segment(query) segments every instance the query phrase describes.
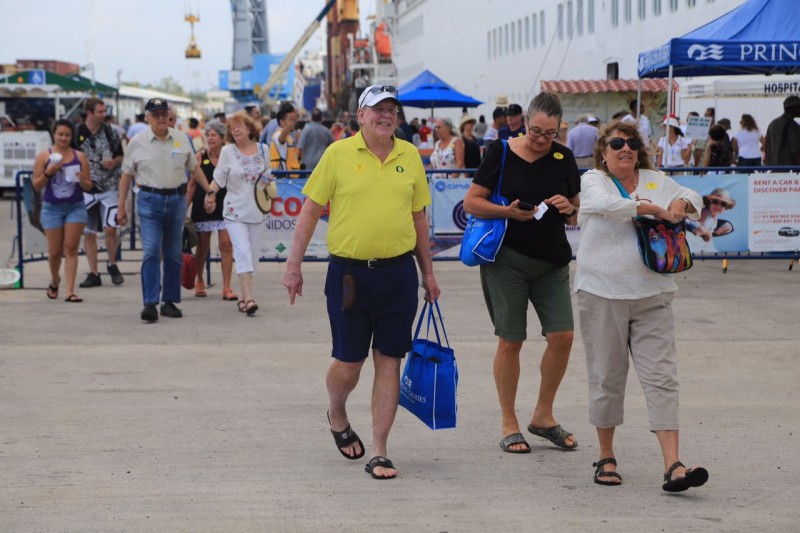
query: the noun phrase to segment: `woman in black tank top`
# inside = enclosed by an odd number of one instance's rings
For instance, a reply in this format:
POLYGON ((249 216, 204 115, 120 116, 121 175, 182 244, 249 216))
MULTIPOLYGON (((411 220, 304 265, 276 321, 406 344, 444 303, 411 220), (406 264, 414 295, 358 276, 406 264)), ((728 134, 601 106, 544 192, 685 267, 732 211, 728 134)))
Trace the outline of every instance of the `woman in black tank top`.
MULTIPOLYGON (((211 213, 207 213, 204 208, 205 193, 203 188, 197 187, 194 181, 190 180, 187 193, 191 206, 191 219, 194 223, 197 232, 198 240, 195 256, 197 268, 197 278, 195 284, 195 297, 207 297, 203 277, 204 267, 210 246, 212 232, 217 231, 223 283, 222 299, 230 301, 238 300, 238 296, 230 288, 233 262, 232 246, 222 215, 226 190, 222 188, 217 195, 216 209, 211 213)), ((225 126, 220 122, 215 120, 208 123, 205 129, 206 143, 207 149, 197 153, 197 161, 204 175, 210 184, 213 179, 213 174, 224 142, 225 126)))
MULTIPOLYGON (((468 115, 464 115, 461 120, 460 125, 461 134, 464 145, 464 168, 478 168, 481 161, 481 148, 476 137, 473 134, 473 130, 476 124, 476 120, 472 117, 468 115)), ((467 176, 472 178, 472 175, 467 176)))

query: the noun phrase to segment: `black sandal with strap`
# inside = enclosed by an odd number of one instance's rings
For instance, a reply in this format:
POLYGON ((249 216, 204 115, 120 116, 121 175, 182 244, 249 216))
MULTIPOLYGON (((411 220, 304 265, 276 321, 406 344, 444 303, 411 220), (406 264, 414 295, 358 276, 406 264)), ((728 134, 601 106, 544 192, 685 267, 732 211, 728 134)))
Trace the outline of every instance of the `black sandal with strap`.
POLYGON ((709 474, 707 470, 701 467, 691 468, 686 468, 684 476, 675 479, 671 479, 672 473, 679 467, 685 467, 685 465, 679 461, 675 461, 664 475, 664 482, 662 486, 663 490, 669 492, 682 492, 687 490, 692 487, 699 487, 705 484, 709 478, 709 474))
MULTIPOLYGON (((350 424, 342 431, 335 431, 331 426, 331 432, 334 438, 338 451, 346 458, 352 460, 359 459, 365 455, 365 448, 363 443, 355 431, 353 431, 350 424), (360 452, 355 455, 350 455, 342 449, 357 443, 360 448, 360 452)), ((331 425, 329 411, 327 414, 329 425, 331 425)))
POLYGON ((594 476, 594 483, 606 486, 619 486, 622 482, 622 477, 615 471, 604 471, 603 467, 608 464, 618 465, 614 457, 609 457, 593 463, 593 465, 596 469, 594 476), (615 478, 619 480, 619 482, 605 481, 602 478, 615 478))

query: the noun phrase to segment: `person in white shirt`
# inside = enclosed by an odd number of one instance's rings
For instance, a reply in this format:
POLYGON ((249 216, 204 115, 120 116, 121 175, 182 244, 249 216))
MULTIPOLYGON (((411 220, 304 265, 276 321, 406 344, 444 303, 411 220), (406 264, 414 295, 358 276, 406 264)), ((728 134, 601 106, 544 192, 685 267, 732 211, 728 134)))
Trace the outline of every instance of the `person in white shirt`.
POLYGON ((692 143, 686 140, 677 120, 674 116, 664 120, 663 125, 667 126, 668 133, 659 139, 657 148, 656 165, 663 167, 683 167, 687 165, 692 152, 692 143))
POLYGON ((674 278, 651 271, 643 264, 634 231, 632 216, 649 216, 675 223, 687 218, 697 219, 703 204, 699 194, 682 186, 661 172, 653 169, 637 126, 621 121, 611 123, 602 133, 595 151, 595 168, 582 175, 581 203, 578 218, 582 236, 578 251, 574 288, 578 298, 581 336, 585 347, 588 376, 590 421, 597 429, 600 459, 595 463, 594 482, 601 485, 616 486, 622 483, 614 451, 615 428, 622 424, 627 375, 630 363, 635 367, 646 398, 650 429, 656 436, 661 448, 665 473, 662 488, 666 492, 678 492, 703 485, 709 477, 706 469, 699 467, 687 468, 679 461, 679 394, 675 337, 675 322, 671 304, 677 287, 674 278), (619 188, 624 188, 629 197, 623 197, 619 188))
POLYGON ((637 107, 638 105, 638 127, 643 140, 646 146, 650 146, 652 142, 652 128, 649 120, 645 113, 644 104, 639 104, 636 98, 629 103, 630 113, 624 116, 622 120, 637 124, 637 120, 634 115, 636 114, 637 107))
POLYGON ((493 123, 487 127, 486 131, 483 137, 485 146, 489 141, 499 139, 499 130, 506 125, 506 109, 502 107, 497 107, 493 112, 493 123))
MULTIPOLYGON (((253 298, 252 281, 259 261, 261 245, 266 229, 264 222, 267 217, 256 202, 254 191, 258 181, 268 180, 270 174, 268 149, 264 144, 258 143, 259 130, 252 118, 244 111, 239 111, 229 118, 226 125, 226 139, 229 143, 222 148, 217 166, 214 171, 214 177, 205 200, 206 212, 213 212, 216 207, 216 192, 225 187, 227 191, 224 202, 223 214, 226 229, 232 242, 235 265, 243 297, 237 304, 240 312, 252 315, 259 309, 253 298)), ((278 193, 274 183, 270 182, 269 187, 273 187, 272 196, 278 193)))
POLYGON ((762 158, 762 152, 761 148, 764 142, 764 136, 759 130, 755 120, 750 114, 743 114, 740 123, 741 129, 737 132, 732 140, 732 144, 735 157, 738 155, 737 166, 742 167, 752 167, 761 166, 762 158))

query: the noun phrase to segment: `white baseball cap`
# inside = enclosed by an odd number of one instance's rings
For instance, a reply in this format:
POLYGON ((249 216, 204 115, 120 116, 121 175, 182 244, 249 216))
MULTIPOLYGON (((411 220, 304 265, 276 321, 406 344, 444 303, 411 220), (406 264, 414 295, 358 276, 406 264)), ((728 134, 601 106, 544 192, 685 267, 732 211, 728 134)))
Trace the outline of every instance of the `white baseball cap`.
POLYGON ((375 106, 380 102, 387 99, 393 99, 399 106, 398 92, 395 87, 388 85, 373 85, 365 88, 358 100, 358 108, 371 107, 375 106))

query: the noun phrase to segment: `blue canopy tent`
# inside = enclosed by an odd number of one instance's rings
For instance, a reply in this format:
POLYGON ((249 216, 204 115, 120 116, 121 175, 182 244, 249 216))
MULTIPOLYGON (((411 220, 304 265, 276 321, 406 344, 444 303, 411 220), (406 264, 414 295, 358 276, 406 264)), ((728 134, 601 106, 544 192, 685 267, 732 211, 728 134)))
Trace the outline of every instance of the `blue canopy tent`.
POLYGON ((669 77, 668 90, 667 115, 671 112, 672 96, 671 92, 673 76, 713 76, 718 75, 800 73, 800 11, 797 0, 747 0, 743 4, 720 17, 679 38, 671 39, 666 45, 638 54, 639 96, 641 92, 641 78, 669 77))
POLYGON ((476 107, 484 103, 465 94, 461 93, 427 69, 413 79, 398 88, 400 102, 404 106, 423 108, 431 108, 432 115, 435 107, 445 108, 454 107, 476 107))

